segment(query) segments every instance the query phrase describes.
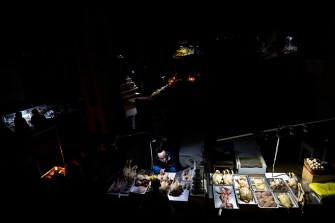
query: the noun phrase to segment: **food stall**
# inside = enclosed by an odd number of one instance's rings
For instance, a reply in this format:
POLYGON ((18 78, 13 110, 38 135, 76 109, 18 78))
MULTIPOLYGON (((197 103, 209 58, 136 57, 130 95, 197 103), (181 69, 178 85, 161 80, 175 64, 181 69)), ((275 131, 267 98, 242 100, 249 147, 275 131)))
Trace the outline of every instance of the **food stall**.
POLYGON ((218 173, 214 172, 207 172, 197 167, 188 167, 176 173, 167 173, 163 176, 154 174, 149 170, 139 170, 126 175, 132 178, 124 177, 122 170, 122 176, 118 176, 108 188, 106 194, 114 199, 124 201, 128 200, 133 204, 139 203, 145 194, 151 190, 150 185, 151 180, 157 178, 161 179, 164 190, 178 213, 183 216, 189 214, 196 216, 200 214, 204 214, 211 219, 252 219, 260 215, 266 218, 271 217, 306 217, 304 213, 310 210, 320 209, 324 206, 320 198, 298 174, 278 172, 271 173, 267 172, 263 174, 243 174, 235 173, 230 170, 223 170, 218 173), (193 193, 197 187, 203 191, 193 193), (198 187, 199 183, 206 185, 198 187))
POLYGON ((208 195, 208 212, 212 217, 220 219, 233 219, 246 220, 254 219, 260 216, 274 218, 280 217, 285 218, 297 218, 303 219, 305 211, 312 210, 320 210, 323 205, 322 201, 318 195, 300 178, 291 173, 242 174, 231 174, 230 178, 231 182, 224 182, 222 178, 229 178, 226 173, 207 173, 207 177, 209 190, 208 195), (217 179, 222 179, 218 183, 217 179))
POLYGON ((141 170, 131 178, 122 176, 118 177, 110 186, 107 191, 107 195, 111 195, 119 197, 124 196, 129 196, 133 194, 145 195, 151 188, 151 180, 156 178, 160 179, 161 183, 161 190, 168 196, 169 200, 174 201, 182 201, 187 202, 189 198, 192 188, 192 184, 191 179, 189 175, 183 175, 184 171, 176 172, 167 172, 163 175, 158 174, 158 175, 153 174, 153 172, 148 170, 141 170))
POLYGON ((135 171, 131 174, 121 176, 117 177, 107 190, 106 194, 120 198, 135 195, 144 195, 151 190, 150 184, 152 179, 157 178, 161 180, 161 190, 166 193, 170 201, 183 202, 189 202, 190 197, 202 195, 203 201, 207 200, 209 207, 217 211, 218 215, 221 216, 223 211, 247 209, 253 210, 288 209, 297 213, 301 213, 306 205, 321 205, 322 201, 318 195, 312 190, 304 180, 298 177, 293 173, 275 173, 255 174, 236 174, 229 170, 217 171, 214 173, 205 173, 201 170, 190 167, 176 173, 168 172, 163 175, 155 175, 151 170, 143 170, 135 171), (203 185, 200 192, 196 185, 197 178, 200 178, 203 185))
MULTIPOLYGON (((179 155, 182 170, 176 173, 168 173, 167 176, 156 176, 152 173, 148 172, 142 176, 141 172, 136 172, 127 197, 143 197, 150 189, 150 179, 157 177, 169 179, 163 188, 172 202, 177 211, 183 215, 193 214, 198 215, 203 214, 212 219, 217 218, 221 220, 224 218, 230 220, 236 218, 238 222, 252 220, 260 216, 269 217, 299 217, 308 219, 306 212, 318 210, 327 211, 322 199, 311 188, 304 178, 301 177, 301 171, 306 172, 303 165, 297 167, 301 170, 293 169, 294 173, 289 173, 282 169, 276 172, 268 172, 267 167, 258 145, 255 141, 255 134, 248 134, 241 137, 229 137, 229 142, 218 145, 212 142, 203 147, 204 141, 197 137, 189 139, 185 137, 181 141, 179 155), (218 161, 225 157, 228 162, 234 159, 232 163, 234 166, 228 165, 226 170, 224 166, 212 165, 208 166, 206 162, 212 162, 216 157, 218 161), (243 166, 241 160, 255 157, 258 159, 260 166, 243 166), (223 156, 208 155, 208 150, 216 150, 219 149, 223 156), (136 183, 139 175, 140 179, 147 178, 148 182, 143 185, 136 183), (171 187, 174 187, 178 193, 171 194, 171 187), (179 182, 171 186, 175 179, 179 182), (187 210, 192 207, 192 211, 187 210)), ((313 179, 320 179, 320 176, 313 175, 313 179)), ((276 154, 278 149, 278 136, 277 139, 276 154)))

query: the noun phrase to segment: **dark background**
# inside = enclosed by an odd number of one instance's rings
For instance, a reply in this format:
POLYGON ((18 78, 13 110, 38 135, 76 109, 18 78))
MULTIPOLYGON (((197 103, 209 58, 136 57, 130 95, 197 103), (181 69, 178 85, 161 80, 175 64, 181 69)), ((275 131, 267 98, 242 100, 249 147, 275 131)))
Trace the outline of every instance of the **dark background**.
POLYGON ((253 11, 249 6, 239 7, 215 5, 174 5, 148 7, 144 5, 97 7, 53 7, 34 9, 9 9, 4 15, 4 20, 2 48, 3 59, 1 89, 1 111, 3 115, 34 105, 50 102, 83 100, 80 69, 87 63, 78 62, 84 48, 96 56, 94 68, 97 75, 111 75, 111 86, 117 86, 132 69, 140 70, 138 78, 147 79, 144 93, 149 94, 160 86, 161 71, 169 70, 171 64, 180 63, 176 69, 181 72, 202 70, 210 77, 194 89, 184 90, 177 93, 179 99, 174 103, 182 117, 192 114, 190 119, 206 115, 202 120, 219 126, 229 121, 229 125, 242 129, 261 125, 257 128, 269 127, 328 117, 329 110, 320 115, 320 103, 327 103, 321 109, 332 110, 331 104, 334 99, 334 93, 331 89, 329 71, 334 69, 328 62, 334 55, 334 45, 330 39, 334 34, 332 14, 327 12, 325 5, 315 5, 311 7, 294 6, 262 7, 255 4, 253 11), (283 37, 289 34, 296 34, 299 50, 295 56, 283 56, 267 61, 259 61, 255 54, 255 37, 261 34, 277 32, 278 44, 283 44, 283 37), (204 54, 198 58, 175 62, 170 58, 177 41, 185 39, 199 44, 204 54), (307 68, 311 60, 315 63, 321 61, 323 65, 322 72, 310 72, 307 68), (115 57, 119 54, 125 55, 122 63, 115 57))

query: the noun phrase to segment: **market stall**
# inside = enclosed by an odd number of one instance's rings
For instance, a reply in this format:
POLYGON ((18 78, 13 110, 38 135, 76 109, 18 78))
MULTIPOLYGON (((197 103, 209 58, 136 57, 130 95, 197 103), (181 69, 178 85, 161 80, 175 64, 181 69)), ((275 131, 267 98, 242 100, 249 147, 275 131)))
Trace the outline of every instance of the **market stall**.
POLYGON ((198 189, 193 184, 192 180, 193 176, 189 174, 191 174, 187 168, 187 171, 180 171, 175 173, 167 172, 163 175, 157 174, 159 175, 154 174, 149 170, 140 170, 135 176, 130 178, 124 177, 118 177, 110 186, 107 191, 107 195, 112 195, 120 197, 123 196, 128 196, 134 194, 144 195, 146 193, 151 189, 151 180, 157 178, 161 181, 161 188, 162 192, 166 194, 171 201, 178 201, 187 202, 190 196, 192 196, 196 194, 194 189, 198 189))
POLYGON ((209 192, 208 195, 210 203, 213 203, 213 207, 218 210, 218 215, 221 215, 223 210, 247 208, 256 209, 276 209, 281 208, 302 210, 305 205, 317 205, 322 204, 321 199, 311 190, 306 182, 299 178, 293 173, 285 174, 287 173, 245 174, 231 174, 230 181, 224 181, 228 174, 218 171, 216 172, 207 174, 209 192))

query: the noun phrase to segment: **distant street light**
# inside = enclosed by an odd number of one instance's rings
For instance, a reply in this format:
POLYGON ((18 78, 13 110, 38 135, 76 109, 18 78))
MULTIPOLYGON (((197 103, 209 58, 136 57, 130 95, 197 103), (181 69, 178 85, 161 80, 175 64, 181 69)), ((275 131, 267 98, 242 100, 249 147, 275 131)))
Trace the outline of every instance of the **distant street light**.
POLYGON ((165 82, 165 76, 160 77, 162 78, 163 84, 164 86, 165 82))

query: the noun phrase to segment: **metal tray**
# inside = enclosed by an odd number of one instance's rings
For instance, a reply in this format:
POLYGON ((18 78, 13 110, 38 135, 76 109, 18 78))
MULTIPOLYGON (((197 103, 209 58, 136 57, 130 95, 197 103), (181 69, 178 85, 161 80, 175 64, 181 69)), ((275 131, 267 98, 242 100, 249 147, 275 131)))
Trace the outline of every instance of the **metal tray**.
POLYGON ((130 190, 131 193, 144 194, 147 192, 148 188, 148 186, 137 186, 133 185, 130 190))
POLYGON ((281 203, 278 197, 279 195, 283 193, 287 195, 289 198, 291 202, 291 204, 290 208, 299 208, 299 206, 296 200, 293 195, 290 191, 285 191, 287 192, 274 192, 272 193, 276 196, 275 197, 277 200, 279 208, 285 208, 281 203))
POLYGON ((253 191, 254 196, 259 208, 276 208, 280 207, 278 205, 278 201, 276 200, 275 196, 272 191, 253 191), (265 205, 266 203, 261 199, 265 197, 266 196, 271 196, 273 199, 274 203, 270 203, 272 204, 275 206, 269 206, 265 205))
POLYGON ((271 190, 274 191, 278 192, 285 191, 289 191, 289 188, 285 181, 281 178, 277 177, 278 178, 266 178, 268 184, 271 190))
POLYGON ((220 208, 220 207, 222 203, 220 197, 220 191, 221 187, 223 187, 227 188, 229 195, 228 197, 229 201, 232 205, 231 207, 221 207, 224 209, 239 209, 239 207, 236 200, 235 192, 233 188, 233 186, 217 186, 213 185, 213 192, 214 202, 215 208, 220 208))
MULTIPOLYGON (((222 186, 220 185, 229 186, 233 186, 234 184, 234 182, 231 184, 214 184, 212 180, 212 175, 213 177, 214 173, 210 173, 209 176, 209 184, 212 185, 217 185, 222 186)), ((224 173, 221 173, 222 177, 224 176, 224 173)), ((234 175, 235 174, 232 174, 232 178, 234 175)), ((234 180, 233 178, 232 181, 234 181, 234 180)))
POLYGON ((131 189, 134 185, 135 181, 126 181, 124 185, 120 191, 120 193, 125 194, 129 194, 131 190, 131 189))
POLYGON ((173 181, 175 179, 176 173, 174 172, 165 172, 164 175, 158 174, 157 178, 160 180, 163 178, 167 178, 166 177, 171 181, 173 181))
POLYGON ((121 189, 117 189, 115 188, 116 184, 116 182, 114 181, 109 188, 106 193, 112 195, 119 195, 121 189))
POLYGON ((181 186, 183 190, 181 194, 178 196, 174 196, 170 194, 170 188, 168 193, 167 193, 169 200, 174 201, 188 201, 190 193, 190 186, 183 187, 186 185, 184 184, 190 184, 190 182, 188 181, 181 181, 180 183, 180 187, 181 186))
MULTIPOLYGON (((213 185, 220 186, 225 184, 214 184, 212 180, 212 175, 213 177, 214 173, 210 173, 209 176, 209 184, 211 185, 213 185)), ((222 175, 223 177, 223 173, 221 173, 222 175)), ((228 186, 227 184, 226 186, 228 186)))
MULTIPOLYGON (((300 179, 297 180, 301 183, 301 184, 304 191, 305 195, 304 194, 305 205, 312 205, 317 204, 315 205, 322 204, 322 202, 319 196, 309 188, 308 184, 304 181, 300 179)), ((297 201, 298 194, 298 190, 297 188, 293 188, 288 186, 289 189, 294 196, 294 197, 297 201)))
POLYGON ((128 196, 131 191, 132 187, 134 187, 134 181, 130 181, 125 180, 121 181, 118 189, 115 188, 115 187, 117 183, 118 182, 114 181, 107 191, 107 194, 112 195, 124 196, 128 196))
POLYGON ((249 182, 251 189, 261 191, 266 191, 270 190, 270 188, 266 180, 265 176, 249 176, 249 182), (263 182, 258 186, 255 185, 255 181, 256 181, 259 180, 263 182))
POLYGON ((255 199, 254 195, 251 188, 250 187, 252 198, 250 202, 246 202, 242 201, 239 197, 240 190, 239 189, 235 189, 236 199, 238 203, 238 204, 243 205, 256 205, 257 203, 255 199))
MULTIPOLYGON (((320 198, 312 191, 305 191, 304 198, 305 206, 306 204, 309 205, 317 205, 322 204, 322 202, 320 198)), ((298 195, 298 191, 295 189, 293 189, 291 193, 295 195, 295 199, 298 195)))
POLYGON ((305 200, 305 204, 322 204, 322 202, 319 196, 315 193, 311 191, 309 192, 305 192, 305 196, 304 194, 305 200))
POLYGON ((240 186, 237 180, 238 179, 240 178, 238 177, 246 177, 246 183, 249 187, 250 186, 249 183, 248 175, 246 175, 234 174, 233 177, 233 184, 235 189, 239 189, 240 186))

